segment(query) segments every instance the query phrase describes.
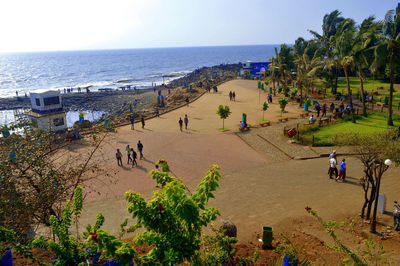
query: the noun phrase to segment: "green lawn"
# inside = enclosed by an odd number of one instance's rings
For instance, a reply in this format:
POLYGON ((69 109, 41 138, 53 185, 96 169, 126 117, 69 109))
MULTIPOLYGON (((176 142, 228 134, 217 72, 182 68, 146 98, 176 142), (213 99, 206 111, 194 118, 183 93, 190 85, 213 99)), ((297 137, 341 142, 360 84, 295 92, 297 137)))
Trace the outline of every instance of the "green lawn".
MULTIPOLYGON (((364 81, 364 87, 365 91, 368 91, 375 90, 380 87, 384 87, 385 89, 389 89, 390 83, 379 80, 375 80, 369 78, 364 81)), ((338 80, 338 87, 337 91, 345 95, 347 94, 347 83, 345 77, 339 77, 338 80)), ((356 77, 351 77, 349 78, 350 82, 350 88, 352 89, 353 93, 357 93, 360 89, 360 82, 358 78, 356 77)), ((324 87, 322 83, 317 83, 316 82, 315 87, 320 88, 324 87)), ((327 96, 331 96, 330 89, 327 89, 327 96)), ((400 88, 399 84, 395 84, 395 88, 399 89, 400 88)))
MULTIPOLYGON (((332 124, 331 125, 318 128, 316 125, 309 126, 310 131, 303 132, 304 143, 312 142, 312 137, 314 134, 315 140, 315 144, 323 146, 326 145, 334 145, 334 137, 338 134, 353 133, 357 132, 363 134, 372 134, 381 132, 387 129, 387 113, 372 113, 368 117, 358 116, 356 118, 356 124, 352 123, 350 117, 332 124)), ((394 125, 396 127, 400 126, 400 116, 393 115, 394 125)), ((301 132, 308 129, 304 129, 299 131, 301 132)))

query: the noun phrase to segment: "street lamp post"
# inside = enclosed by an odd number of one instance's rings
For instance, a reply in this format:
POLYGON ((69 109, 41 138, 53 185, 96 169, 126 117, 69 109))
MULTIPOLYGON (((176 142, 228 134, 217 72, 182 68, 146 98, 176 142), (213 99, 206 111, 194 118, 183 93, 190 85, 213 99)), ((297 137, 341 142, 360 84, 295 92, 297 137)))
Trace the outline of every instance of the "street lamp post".
MULTIPOLYGON (((377 183, 376 187, 375 198, 373 214, 371 222, 371 226, 370 231, 372 233, 376 233, 376 217, 378 201, 379 193, 380 188, 381 178, 383 174, 389 167, 392 163, 393 162, 389 159, 386 159, 383 164, 382 161, 378 162, 378 166, 377 167, 375 163, 375 168, 378 167, 379 167, 377 179, 377 183)), ((376 170, 375 173, 376 175, 376 170)))

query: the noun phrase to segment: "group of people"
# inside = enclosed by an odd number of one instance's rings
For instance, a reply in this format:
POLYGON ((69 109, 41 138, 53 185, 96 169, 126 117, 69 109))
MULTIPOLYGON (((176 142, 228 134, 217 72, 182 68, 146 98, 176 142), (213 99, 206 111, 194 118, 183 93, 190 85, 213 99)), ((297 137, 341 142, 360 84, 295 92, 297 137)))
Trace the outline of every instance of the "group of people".
MULTIPOLYGON (((134 130, 134 127, 135 119, 133 115, 130 116, 131 130, 134 130)), ((140 120, 142 125, 142 129, 144 129, 145 125, 145 121, 143 115, 140 120)), ((160 116, 157 114, 158 112, 158 108, 157 110, 156 116, 160 116)))
POLYGON ((316 102, 314 107, 317 112, 317 117, 321 116, 320 115, 321 110, 322 110, 322 114, 321 117, 326 117, 327 107, 326 103, 323 104, 321 108, 321 106, 319 102, 316 102))
POLYGON ((185 124, 185 128, 187 131, 188 122, 189 122, 187 114, 185 114, 185 116, 183 120, 182 120, 181 116, 178 121, 178 122, 180 129, 181 132, 183 127, 183 123, 185 124))
MULTIPOLYGON (((132 165, 132 169, 136 164, 136 166, 138 165, 136 160, 137 158, 137 154, 134 149, 129 146, 131 145, 127 145, 125 149, 127 154, 127 162, 128 166, 131 162, 132 165)), ((122 166, 123 165, 122 158, 123 156, 120 150, 121 149, 117 149, 116 156, 118 166, 122 166)), ((137 149, 139 153, 140 159, 141 160, 144 158, 143 153, 143 145, 140 140, 139 140, 137 144, 137 149)))
POLYGON ((344 182, 346 178, 346 161, 344 157, 342 160, 339 164, 339 173, 338 175, 337 164, 337 159, 336 150, 335 150, 330 154, 329 159, 329 167, 328 174, 330 179, 333 179, 332 175, 335 174, 335 180, 337 181, 342 180, 340 181, 344 182))
POLYGON ((236 97, 235 91, 231 92, 233 91, 230 91, 229 94, 230 101, 235 101, 235 97, 236 97))

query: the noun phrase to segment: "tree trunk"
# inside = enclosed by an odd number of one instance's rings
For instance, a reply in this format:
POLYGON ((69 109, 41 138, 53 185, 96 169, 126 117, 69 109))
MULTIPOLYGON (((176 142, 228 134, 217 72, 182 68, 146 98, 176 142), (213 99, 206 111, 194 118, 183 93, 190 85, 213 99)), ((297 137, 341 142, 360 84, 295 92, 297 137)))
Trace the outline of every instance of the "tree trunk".
POLYGON ((224 129, 224 119, 222 119, 223 121, 223 128, 221 129, 224 129))
POLYGON ((355 119, 354 106, 353 108, 352 93, 350 87, 350 83, 349 79, 347 66, 344 66, 345 77, 346 77, 348 93, 350 104, 352 116, 352 122, 355 123, 356 123, 355 119))
POLYGON ((303 99, 303 93, 302 95, 303 90, 303 86, 301 84, 299 85, 300 91, 300 97, 299 106, 302 107, 303 99))
POLYGON ((276 89, 275 84, 275 80, 273 80, 273 91, 275 97, 276 95, 276 89))
POLYGON ((373 216, 372 218, 370 232, 372 233, 376 233, 376 217, 378 201, 379 192, 380 188, 381 178, 383 174, 382 167, 383 166, 381 166, 378 173, 379 177, 377 179, 377 183, 375 197, 374 207, 373 212, 373 216))
POLYGON ((264 119, 264 115, 265 111, 263 111, 263 121, 264 119))
POLYGON ((358 69, 360 82, 361 93, 363 109, 363 116, 365 116, 366 118, 367 114, 365 99, 365 94, 363 84, 363 77, 362 70, 360 65, 358 65, 358 69))
POLYGON ((371 209, 372 209, 372 205, 375 199, 375 194, 376 188, 375 184, 373 184, 371 189, 368 205, 367 209, 366 218, 368 220, 370 219, 371 209))
POLYGON ((393 53, 393 49, 390 56, 390 93, 389 97, 388 116, 388 120, 387 122, 388 126, 393 126, 392 113, 392 107, 393 93, 394 87, 393 89, 394 81, 394 72, 393 53))
POLYGON ((338 78, 338 69, 339 68, 335 67, 335 85, 334 90, 335 94, 337 94, 337 90, 338 78))

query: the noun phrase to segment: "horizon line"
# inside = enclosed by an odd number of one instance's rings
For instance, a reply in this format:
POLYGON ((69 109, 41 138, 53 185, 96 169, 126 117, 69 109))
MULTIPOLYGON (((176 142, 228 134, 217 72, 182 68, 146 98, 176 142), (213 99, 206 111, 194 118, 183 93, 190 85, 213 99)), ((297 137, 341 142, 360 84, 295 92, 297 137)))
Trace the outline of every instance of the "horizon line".
POLYGON ((48 50, 44 51, 40 50, 32 51, 14 51, 0 52, 0 55, 7 54, 12 54, 33 53, 41 53, 62 52, 75 52, 96 51, 104 51, 125 50, 135 50, 156 49, 166 49, 187 48, 197 48, 218 47, 228 47, 249 46, 268 46, 266 45, 279 46, 283 44, 292 45, 294 44, 284 43, 276 43, 274 44, 252 44, 218 45, 209 45, 187 46, 180 46, 158 47, 147 47, 125 48, 110 48, 86 49, 82 49, 60 50, 48 50))

